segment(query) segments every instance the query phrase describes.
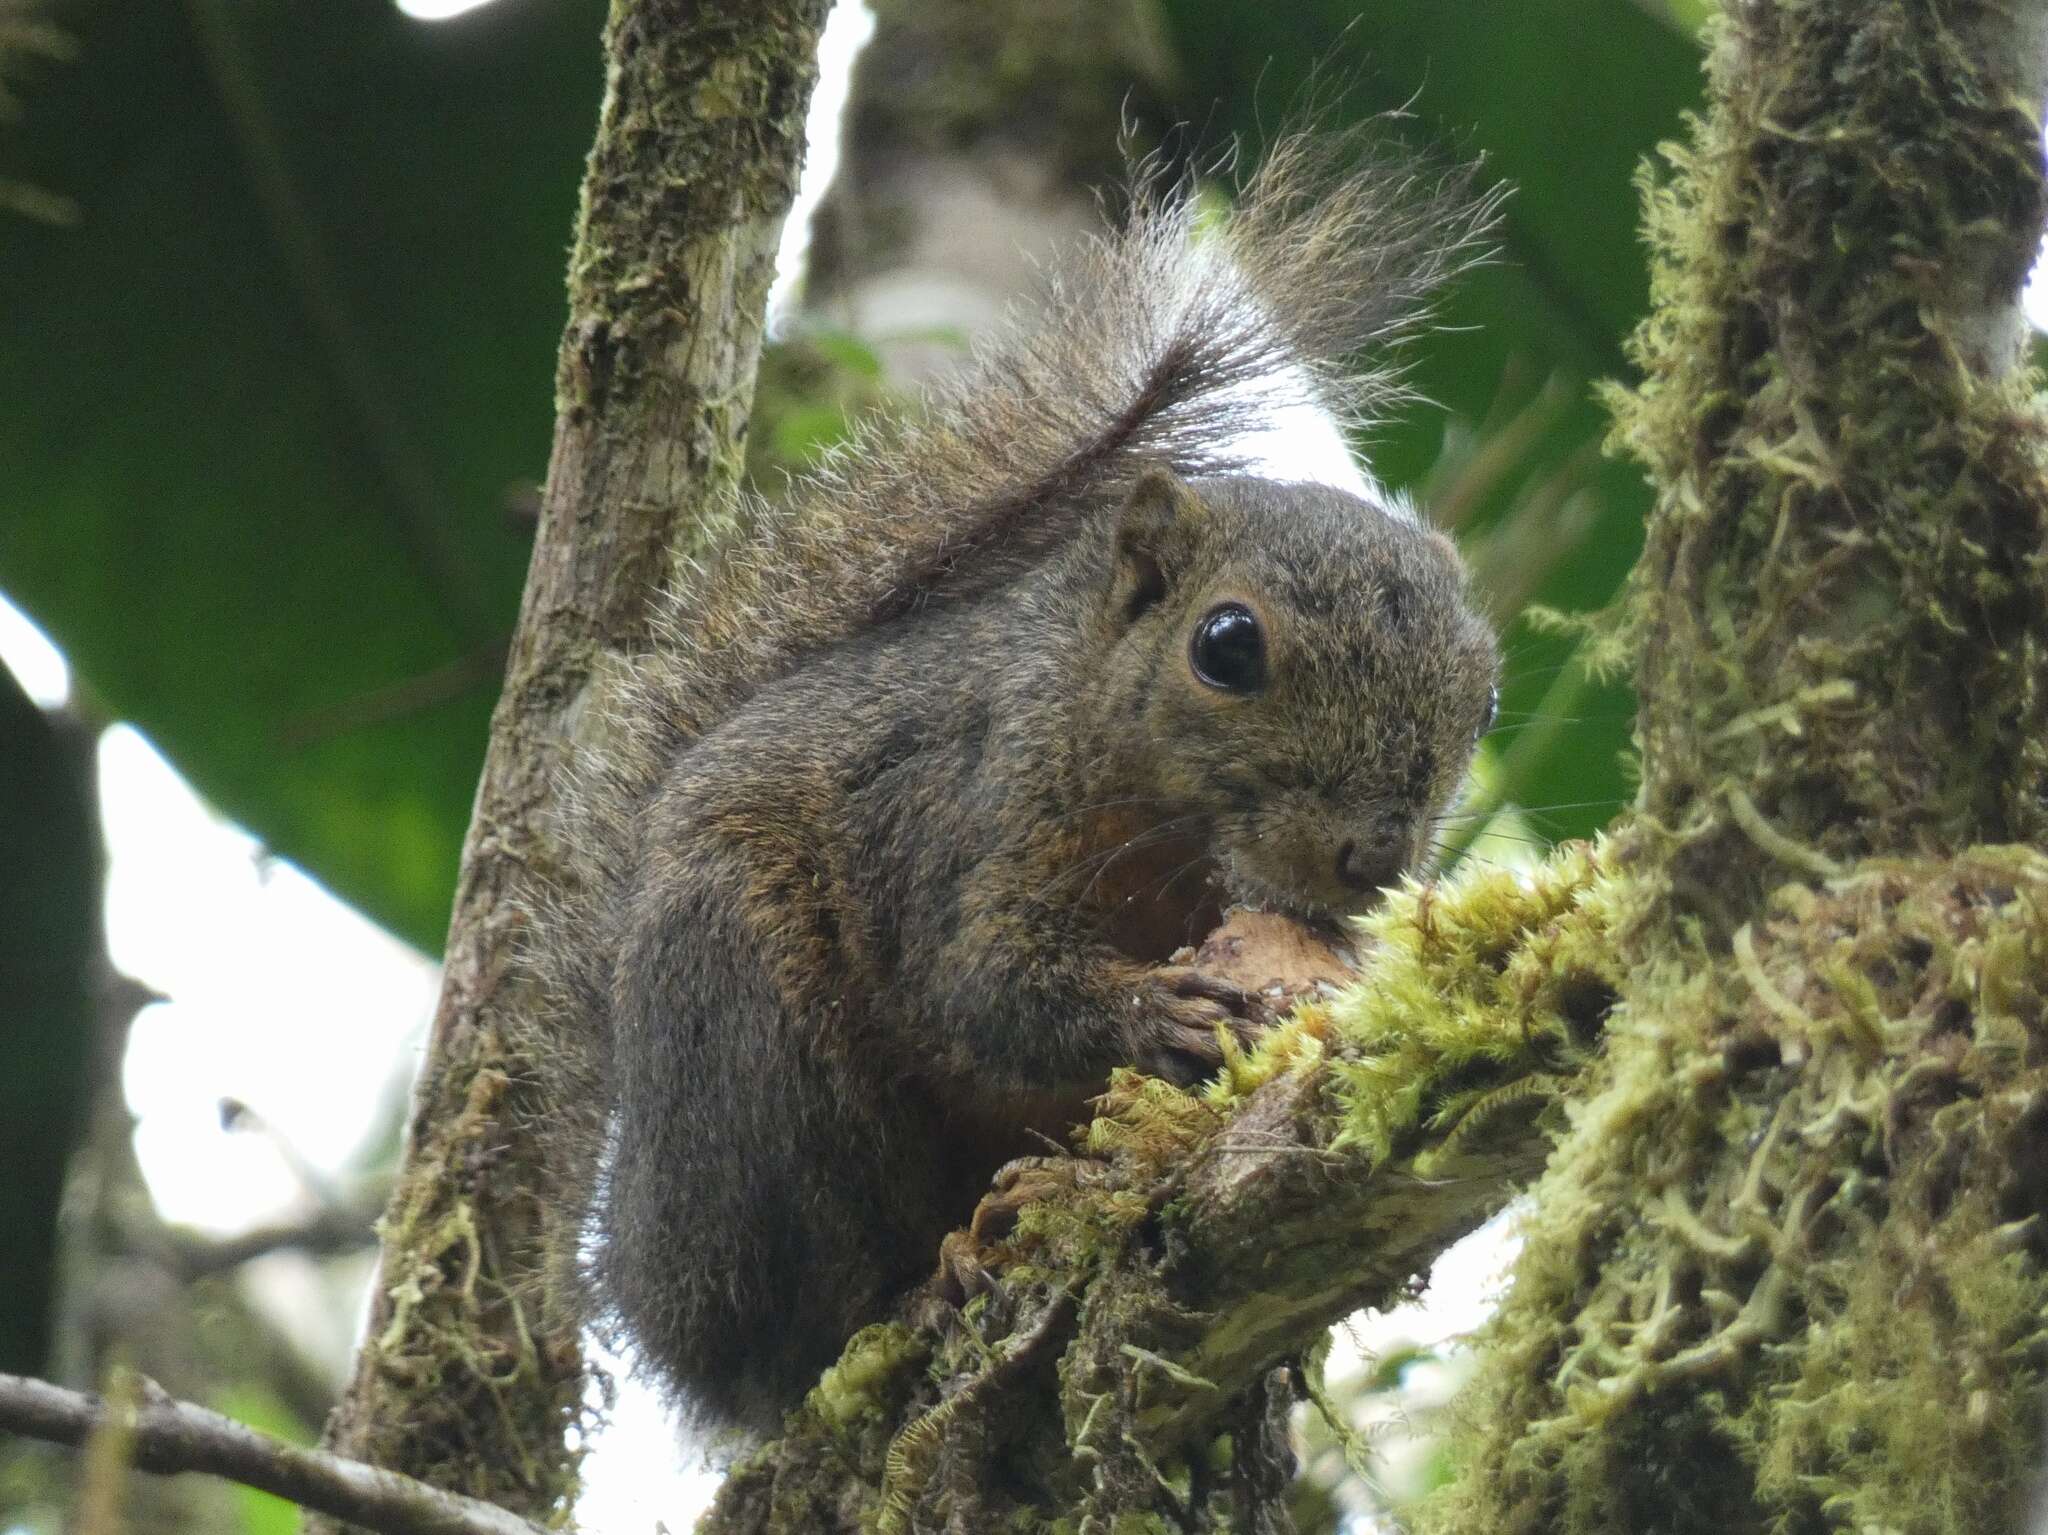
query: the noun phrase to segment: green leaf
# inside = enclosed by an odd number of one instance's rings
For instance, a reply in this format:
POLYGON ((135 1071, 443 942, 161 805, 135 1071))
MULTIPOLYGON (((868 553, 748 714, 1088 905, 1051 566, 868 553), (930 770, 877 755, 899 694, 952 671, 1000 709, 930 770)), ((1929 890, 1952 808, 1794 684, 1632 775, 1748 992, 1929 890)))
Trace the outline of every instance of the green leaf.
POLYGON ((215 804, 346 897, 425 948, 438 947, 529 541, 507 497, 545 472, 567 239, 600 89, 602 0, 506 0, 438 26, 403 18, 387 0, 60 0, 47 15, 76 42, 76 58, 19 83, 25 113, 0 136, 0 175, 73 201, 80 218, 67 229, 0 215, 0 464, 0 585, 49 631, 110 710, 139 724, 215 804))

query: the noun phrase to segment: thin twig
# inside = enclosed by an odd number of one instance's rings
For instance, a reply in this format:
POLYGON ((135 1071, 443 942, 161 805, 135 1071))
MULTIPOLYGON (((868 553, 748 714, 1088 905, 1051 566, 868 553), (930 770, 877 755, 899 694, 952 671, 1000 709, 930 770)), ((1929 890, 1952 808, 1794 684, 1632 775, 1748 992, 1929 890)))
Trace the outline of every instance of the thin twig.
POLYGON ((385 1535, 542 1535, 540 1528, 494 1505, 442 1490, 389 1471, 326 1452, 292 1446, 202 1407, 173 1399, 152 1381, 136 1378, 132 1413, 97 1396, 68 1390, 40 1380, 0 1373, 0 1431, 77 1447, 119 1415, 125 1417, 130 1465, 159 1475, 196 1471, 220 1476, 385 1535))
POLYGON ((173 1236, 176 1270, 187 1282, 229 1270, 276 1251, 291 1249, 319 1258, 365 1250, 374 1247, 376 1210, 364 1203, 324 1208, 306 1219, 259 1227, 225 1238, 211 1240, 180 1232, 173 1236))

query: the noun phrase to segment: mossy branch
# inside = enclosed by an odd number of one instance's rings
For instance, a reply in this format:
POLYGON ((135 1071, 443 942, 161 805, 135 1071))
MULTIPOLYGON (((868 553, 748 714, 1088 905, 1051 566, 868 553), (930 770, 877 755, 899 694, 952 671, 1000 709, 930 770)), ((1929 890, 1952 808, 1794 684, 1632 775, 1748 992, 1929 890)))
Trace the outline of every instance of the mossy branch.
POLYGON ((989 1282, 966 1301, 939 1282, 911 1301, 901 1321, 864 1331, 774 1442, 735 1472, 700 1532, 1046 1528, 1237 1530, 1272 1514, 1287 1474, 1284 1409, 1300 1394, 1299 1361, 1336 1319, 1402 1297, 1443 1249, 1498 1209, 1542 1164, 1559 1096, 1598 1042, 1617 977, 1603 967, 1619 912, 1603 896, 1596 853, 1569 849, 1528 882, 1492 872, 1403 892, 1371 923, 1375 946, 1358 989, 1301 1005, 1292 1019, 1198 1097, 1136 1074, 1119 1075, 1086 1133, 1085 1156, 1027 1172, 1014 1228, 992 1237, 986 1222, 948 1248, 955 1264, 989 1282))
POLYGON ((406 1160, 381 1228, 384 1248, 365 1345, 326 1439, 333 1449, 541 1520, 561 1517, 576 1483, 568 1431, 582 1416, 586 1379, 575 1324, 545 1307, 540 1279, 550 1238, 543 1153, 515 1043, 535 1035, 536 988, 517 963, 527 897, 562 865, 552 841, 561 750, 597 723, 583 706, 600 656, 645 642, 648 602, 673 562, 715 533, 737 475, 777 238, 794 194, 826 0, 613 0, 605 42, 607 90, 585 181, 558 378, 558 419, 543 512, 458 884, 439 1007, 410 1121, 406 1160))

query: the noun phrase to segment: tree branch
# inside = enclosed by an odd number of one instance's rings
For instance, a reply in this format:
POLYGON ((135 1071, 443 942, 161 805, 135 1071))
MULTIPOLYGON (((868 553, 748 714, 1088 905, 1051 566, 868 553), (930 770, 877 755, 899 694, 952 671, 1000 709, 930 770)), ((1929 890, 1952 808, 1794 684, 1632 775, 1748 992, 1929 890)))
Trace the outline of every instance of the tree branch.
POLYGON ((256 1227, 225 1238, 204 1238, 187 1231, 171 1231, 170 1240, 174 1265, 180 1277, 187 1282, 228 1271, 270 1253, 290 1249, 320 1258, 364 1250, 375 1244, 374 1211, 350 1206, 326 1206, 304 1220, 256 1227))
POLYGON ((195 1471, 220 1476, 384 1535, 543 1535, 538 1527, 488 1503, 449 1493, 395 1473, 325 1452, 289 1445, 195 1404, 177 1401, 145 1378, 132 1377, 137 1398, 131 1407, 22 1376, 0 1373, 0 1430, 77 1448, 110 1427, 123 1435, 129 1465, 164 1476, 195 1471))
POLYGON ((1088 1132, 1087 1158, 1048 1160, 979 1211, 975 1229, 948 1241, 948 1267, 975 1293, 967 1300, 941 1280, 910 1301, 900 1322, 864 1331, 791 1420, 786 1434, 730 1477, 699 1533, 1035 1528, 1063 1520, 1079 1528, 1140 1528, 1149 1517, 1192 1531, 1261 1529, 1285 1483, 1284 1442, 1254 1429, 1291 1401, 1294 1362, 1342 1315, 1398 1299, 1441 1251, 1500 1207, 1543 1162, 1558 1101, 1597 1044, 1618 977, 1605 967, 1613 912, 1599 902, 1599 856, 1579 847, 1526 882, 1493 871, 1396 895, 1373 923, 1378 946, 1356 992, 1303 1004, 1293 1019, 1198 1097, 1133 1073, 1119 1074, 1088 1132))
POLYGON ((574 1243, 550 1224, 546 1140, 519 1042, 538 1034, 536 983, 519 964, 527 901, 561 872, 554 830, 561 752, 577 733, 595 734, 602 711, 585 707, 602 656, 645 644, 649 602, 677 557, 717 528, 737 479, 776 245, 795 187, 826 0, 613 0, 606 33, 607 92, 586 175, 557 380, 557 424, 543 511, 457 887, 439 1005, 410 1120, 406 1157, 382 1226, 385 1242, 365 1345, 327 1436, 332 1448, 442 1484, 461 1486, 537 1519, 558 1513, 575 1492, 575 1458, 566 1437, 583 1412, 586 1381, 575 1322, 545 1302, 547 1256, 574 1243))

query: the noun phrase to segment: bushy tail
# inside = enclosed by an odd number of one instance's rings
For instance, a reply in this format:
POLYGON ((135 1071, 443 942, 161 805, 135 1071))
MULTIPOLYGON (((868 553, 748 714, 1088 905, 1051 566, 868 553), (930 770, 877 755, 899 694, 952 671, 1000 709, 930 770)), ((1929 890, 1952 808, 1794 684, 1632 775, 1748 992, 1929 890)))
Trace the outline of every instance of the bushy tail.
POLYGON ((557 1125, 564 1196, 586 1209, 595 1192, 606 1120, 610 966, 622 929, 641 810, 679 750, 805 656, 926 602, 993 587, 1071 534, 1078 523, 1154 463, 1186 476, 1240 469, 1246 439, 1310 403, 1349 427, 1373 422, 1406 396, 1389 348, 1417 332, 1443 279, 1477 260, 1499 200, 1474 193, 1472 171, 1432 169, 1387 146, 1371 125, 1346 132, 1293 134, 1272 147, 1229 212, 1211 220, 1191 180, 1138 166, 1122 230, 1096 238, 1050 273, 1042 296, 978 345, 972 365, 932 389, 918 411, 869 423, 779 504, 749 503, 738 538, 675 592, 656 647, 620 661, 605 707, 612 739, 575 771, 564 844, 578 879, 539 901, 537 961, 557 1008, 541 1050, 548 1098, 568 1122, 557 1125))
POLYGON ((1078 519, 1152 463, 1189 475, 1239 469, 1242 443, 1291 408, 1314 403, 1349 428, 1371 423, 1406 396, 1389 350, 1418 331, 1443 280, 1477 259, 1499 199, 1474 195, 1471 169, 1427 169, 1367 126, 1345 132, 1288 135, 1268 152, 1228 215, 1211 222, 1189 178, 1167 179, 1155 164, 1136 167, 1127 221, 1052 269, 1038 303, 1021 308, 976 347, 972 366, 932 387, 920 410, 867 424, 779 503, 748 506, 739 538, 677 593, 661 656, 637 702, 656 706, 671 748, 684 743, 806 655, 931 599, 994 586, 1068 535, 1078 519))

